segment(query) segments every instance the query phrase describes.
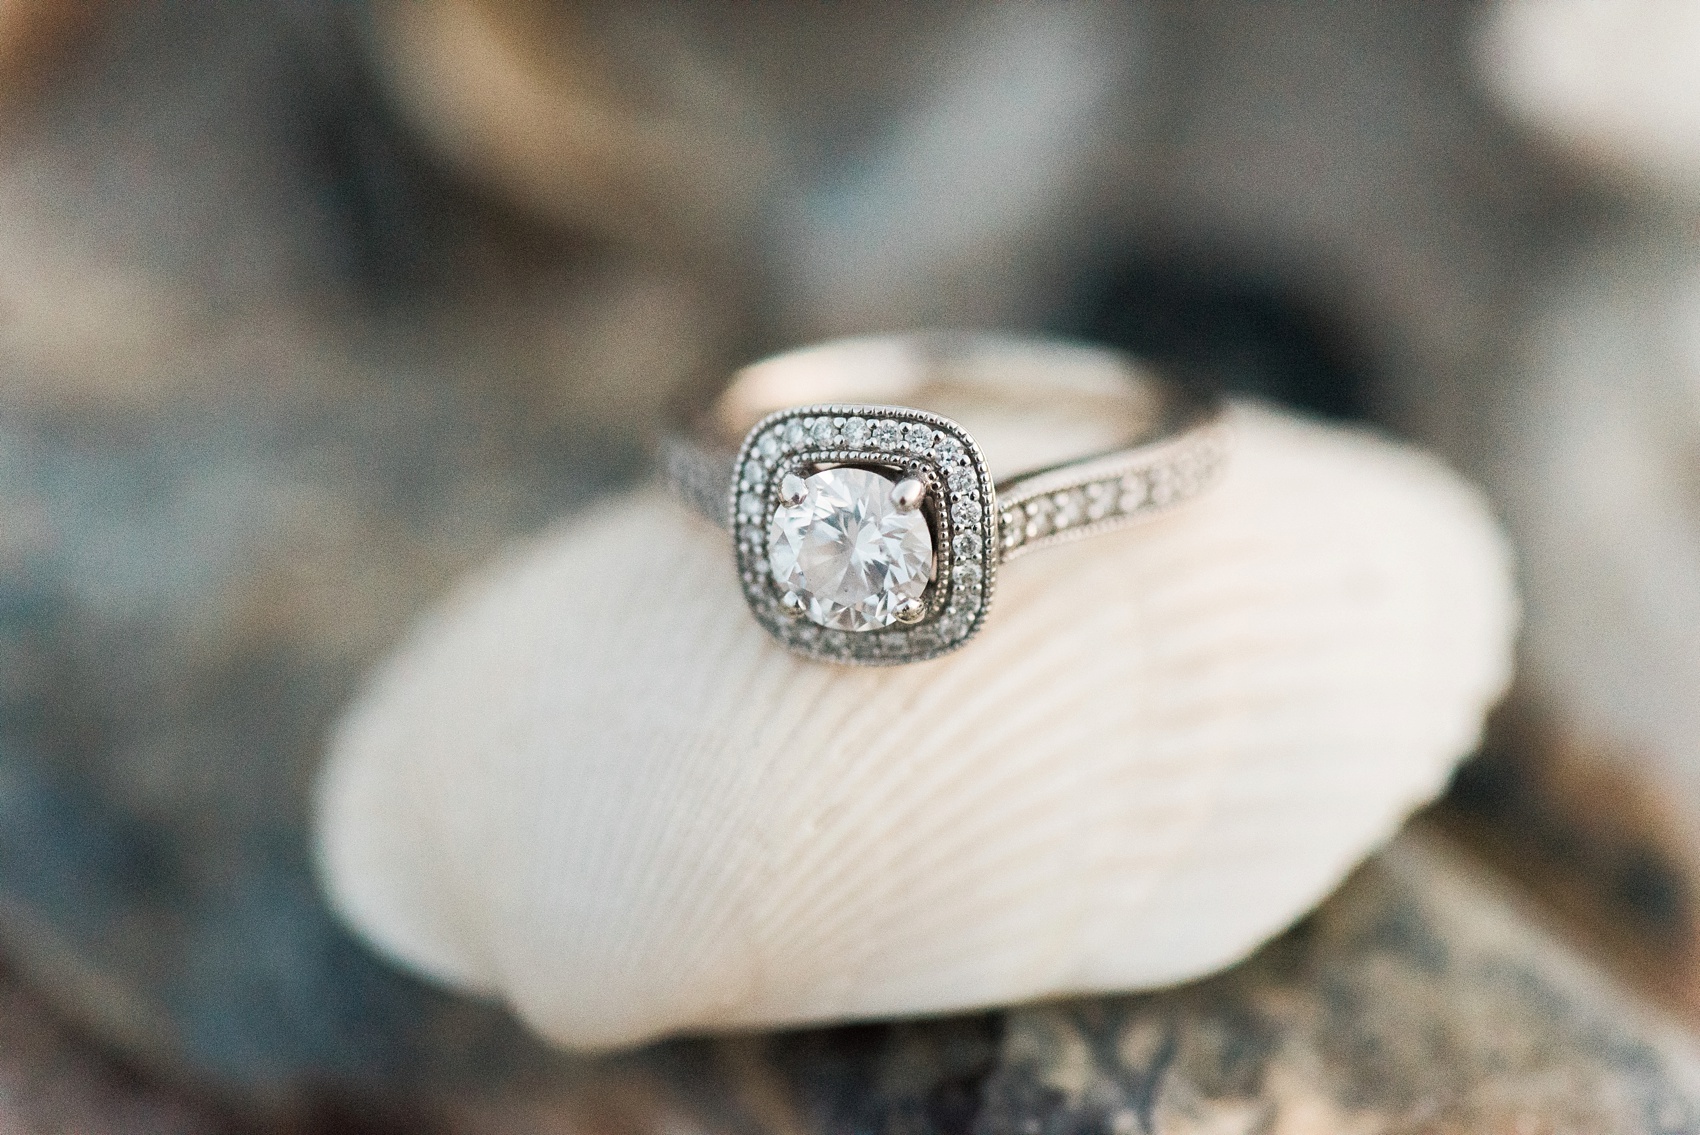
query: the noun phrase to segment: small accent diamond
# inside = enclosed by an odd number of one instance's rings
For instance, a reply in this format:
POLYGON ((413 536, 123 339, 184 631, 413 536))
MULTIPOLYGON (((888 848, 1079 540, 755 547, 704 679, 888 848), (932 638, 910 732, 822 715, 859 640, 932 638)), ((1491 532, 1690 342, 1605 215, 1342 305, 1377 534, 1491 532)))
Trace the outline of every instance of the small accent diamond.
POLYGON ((817 445, 831 445, 836 439, 837 431, 831 419, 823 417, 815 421, 811 429, 811 438, 817 445))
POLYGON ((962 445, 958 440, 947 435, 941 435, 935 444, 933 451, 936 458, 943 464, 947 465, 951 464, 963 456, 964 452, 962 445))
POLYGON ((1078 524, 1084 515, 1084 499, 1080 490, 1069 490, 1054 494, 1052 498, 1053 514, 1053 525, 1058 531, 1078 524))
POLYGON ((935 433, 931 427, 919 423, 909 424, 905 431, 904 440, 905 447, 914 453, 927 453, 932 447, 935 433))
POLYGON ((785 424, 784 431, 784 443, 789 448, 798 448, 802 443, 805 436, 803 421, 793 419, 785 424))
POLYGON ((976 472, 970 465, 958 465, 949 468, 947 475, 947 482, 950 489, 954 492, 961 492, 975 487, 977 479, 976 472))
POLYGON ((1148 498, 1147 483, 1144 476, 1138 473, 1129 473, 1121 479, 1121 493, 1119 507, 1122 512, 1131 514, 1141 507, 1148 498))
POLYGON ((1152 471, 1150 494, 1151 501, 1160 507, 1168 505, 1179 495, 1182 487, 1177 471, 1160 467, 1152 471))
POLYGON ((1021 514, 1016 511, 1003 513, 1000 522, 1001 543, 1006 551, 1019 547, 1023 543, 1025 535, 1025 525, 1021 514))
POLYGON ((1051 533, 1050 501, 1042 498, 1027 501, 1023 507, 1026 518, 1025 535, 1027 539, 1036 539, 1051 533))
POLYGON ((975 533, 966 532, 956 535, 952 545, 955 556, 960 560, 975 559, 980 556, 981 548, 981 541, 975 533))
POLYGON ((883 420, 875 424, 872 430, 872 440, 874 445, 882 449, 890 450, 897 449, 902 433, 902 428, 899 423, 888 420, 883 420))
POLYGON ((869 424, 865 419, 858 417, 852 417, 845 422, 842 433, 845 444, 852 447, 859 447, 866 443, 869 433, 869 424))
POLYGON ((781 452, 783 445, 779 430, 770 430, 761 437, 757 445, 757 451, 764 460, 771 462, 781 452))
POLYGON ((966 527, 977 524, 982 514, 982 510, 979 501, 970 497, 958 500, 952 508, 952 517, 957 523, 966 527))
POLYGON ((1095 521, 1106 517, 1115 507, 1117 485, 1113 482, 1098 482, 1086 487, 1086 514, 1088 519, 1095 521))
POLYGON ((982 577, 982 569, 978 563, 966 562, 956 565, 953 575, 956 580, 963 583, 972 582, 977 583, 982 577))

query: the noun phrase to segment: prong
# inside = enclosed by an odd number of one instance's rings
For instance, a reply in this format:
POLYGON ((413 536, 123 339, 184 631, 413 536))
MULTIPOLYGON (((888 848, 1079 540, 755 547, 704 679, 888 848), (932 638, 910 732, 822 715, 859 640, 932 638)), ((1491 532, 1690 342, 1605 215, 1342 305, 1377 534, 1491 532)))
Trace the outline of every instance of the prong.
POLYGON ((779 606, 781 611, 787 618, 796 619, 802 617, 805 612, 804 603, 796 593, 791 591, 785 591, 779 599, 779 606))
POLYGON ((897 620, 902 623, 913 624, 920 622, 924 617, 927 611, 927 605, 918 598, 907 598, 897 605, 894 612, 897 620))
POLYGON ((795 473, 787 473, 782 479, 780 487, 779 498, 783 504, 794 507, 802 504, 806 500, 808 491, 805 481, 795 473))
POLYGON ((901 513, 913 512, 919 507, 925 496, 926 488, 923 482, 913 477, 905 477, 894 486, 890 494, 892 502, 901 513))

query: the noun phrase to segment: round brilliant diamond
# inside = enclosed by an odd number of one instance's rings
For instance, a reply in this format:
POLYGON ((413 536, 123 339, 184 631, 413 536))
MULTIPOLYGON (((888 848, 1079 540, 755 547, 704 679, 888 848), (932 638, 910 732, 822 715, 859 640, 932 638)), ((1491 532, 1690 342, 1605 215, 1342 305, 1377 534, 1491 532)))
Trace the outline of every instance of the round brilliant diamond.
POLYGON ((848 631, 868 631, 892 625, 903 602, 921 597, 934 573, 933 539, 921 511, 900 512, 891 499, 894 482, 878 473, 843 466, 806 477, 807 495, 799 505, 776 508, 768 528, 768 567, 777 585, 800 599, 809 622, 848 631))

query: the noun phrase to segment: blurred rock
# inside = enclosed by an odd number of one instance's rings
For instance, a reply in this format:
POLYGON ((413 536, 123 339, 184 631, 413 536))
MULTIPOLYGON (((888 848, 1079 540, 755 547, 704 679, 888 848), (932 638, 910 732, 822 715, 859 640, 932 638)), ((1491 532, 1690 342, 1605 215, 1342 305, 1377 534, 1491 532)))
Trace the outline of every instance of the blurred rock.
MULTIPOLYGON (((47 79, 50 72, 104 6, 96 0, 14 0, 0 4, 0 110, 12 110, 35 95, 47 79)), ((4 122, 0 120, 0 134, 4 134, 4 122)))
POLYGON ((0 950, 83 1026, 147 1064, 256 1108, 296 1109, 304 1096, 402 1097, 414 1086, 551 1065, 499 1011, 434 995, 370 958, 337 927, 316 895, 305 856, 305 797, 330 720, 424 602, 473 564, 643 468, 642 431, 664 393, 722 348, 727 300, 569 234, 544 234, 428 170, 389 122, 352 62, 351 13, 328 4, 136 6, 87 48, 82 74, 19 120, 0 168, 0 950))
POLYGON ((1521 551, 1528 616, 1517 709, 1506 716, 1487 757, 1462 778, 1455 799, 1467 831, 1557 905, 1646 985, 1700 1015, 1700 567, 1700 149, 1700 20, 1693 6, 1633 3, 1597 6, 1562 0, 1506 0, 1486 10, 1477 54, 1486 84, 1559 156, 1597 180, 1594 225, 1530 279, 1525 310, 1507 331, 1492 410, 1465 433, 1476 466, 1494 490, 1521 551))
MULTIPOLYGON (((848 333, 943 324, 1058 328, 1155 352, 1201 351, 1188 332, 1233 297, 1315 314, 1362 388, 1297 392, 1324 408, 1351 407, 1443 443, 1458 439, 1479 409, 1485 368, 1520 300, 1520 275, 1569 189, 1475 92, 1468 48, 1475 7, 1234 3, 858 5, 830 11, 775 4, 581 5, 555 0, 439 0, 376 5, 375 66, 407 119, 443 160, 539 217, 583 221, 610 156, 584 156, 586 123, 638 120, 662 127, 701 121, 663 160, 619 164, 652 198, 705 206, 736 180, 752 209, 695 217, 687 246, 737 235, 768 285, 763 324, 777 345, 848 333)), ((1228 373, 1250 390, 1268 381, 1244 364, 1228 373)), ((607 221, 605 229, 633 240, 634 223, 607 221)))
POLYGON ((225 1118, 157 1086, 107 1056, 62 1025, 38 999, 19 988, 8 975, 0 974, 0 1131, 10 1135, 58 1135, 75 1131, 78 1135, 222 1135, 230 1129, 225 1118))
POLYGON ((1500 0, 1485 7, 1477 54, 1488 83, 1515 114, 1544 135, 1563 159, 1619 182, 1623 187, 1684 198, 1693 206, 1700 205, 1700 6, 1659 0, 1623 0, 1609 5, 1577 0, 1500 0))

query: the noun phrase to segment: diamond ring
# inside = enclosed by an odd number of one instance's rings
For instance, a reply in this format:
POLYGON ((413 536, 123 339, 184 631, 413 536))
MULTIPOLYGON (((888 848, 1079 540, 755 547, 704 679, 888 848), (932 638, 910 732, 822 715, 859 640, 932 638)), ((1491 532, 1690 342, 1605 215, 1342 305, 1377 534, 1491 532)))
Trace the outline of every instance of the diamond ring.
POLYGON ((984 335, 931 334, 847 339, 785 353, 745 367, 710 403, 679 406, 664 451, 669 479, 699 512, 731 530, 744 597, 758 622, 787 648, 813 660, 843 664, 886 665, 924 660, 958 649, 977 632, 989 611, 998 565, 1031 550, 1111 530, 1189 499, 1213 484, 1225 463, 1227 444, 1220 400, 1210 391, 1161 378, 1111 351, 1055 342, 984 335), (1003 438, 1013 450, 1037 431, 1022 426, 1051 412, 1088 455, 1034 453, 1035 469, 995 481, 979 444, 956 420, 913 403, 979 409, 1003 438))

